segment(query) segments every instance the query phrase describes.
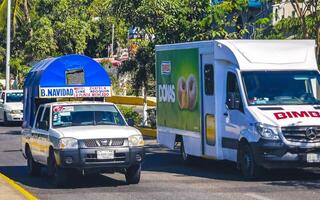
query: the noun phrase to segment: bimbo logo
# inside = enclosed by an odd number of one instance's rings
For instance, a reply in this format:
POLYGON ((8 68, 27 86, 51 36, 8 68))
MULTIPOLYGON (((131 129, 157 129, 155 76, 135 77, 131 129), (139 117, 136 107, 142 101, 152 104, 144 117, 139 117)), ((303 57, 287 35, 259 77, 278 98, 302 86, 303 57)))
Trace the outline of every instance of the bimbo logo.
POLYGON ((273 113, 277 120, 285 119, 290 118, 303 118, 307 117, 312 118, 320 118, 320 112, 316 111, 298 111, 300 112, 294 111, 290 111, 292 112, 281 112, 273 113))
POLYGON ((161 64, 161 74, 164 75, 170 75, 171 73, 171 62, 169 61, 162 61, 161 64))

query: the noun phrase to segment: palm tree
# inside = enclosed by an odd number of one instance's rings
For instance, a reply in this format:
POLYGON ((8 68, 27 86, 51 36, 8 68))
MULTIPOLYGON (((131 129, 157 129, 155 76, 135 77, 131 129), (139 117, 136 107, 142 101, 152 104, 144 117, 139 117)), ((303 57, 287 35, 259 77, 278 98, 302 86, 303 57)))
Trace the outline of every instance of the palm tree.
MULTIPOLYGON (((13 35, 15 35, 17 25, 26 19, 29 24, 31 21, 31 20, 29 12, 29 3, 31 3, 27 0, 13 0, 12 8, 13 6, 12 17, 13 35)), ((0 32, 3 32, 5 28, 6 24, 7 10, 7 0, 0 0, 0 32)), ((32 34, 32 30, 30 30, 30 37, 32 34)))

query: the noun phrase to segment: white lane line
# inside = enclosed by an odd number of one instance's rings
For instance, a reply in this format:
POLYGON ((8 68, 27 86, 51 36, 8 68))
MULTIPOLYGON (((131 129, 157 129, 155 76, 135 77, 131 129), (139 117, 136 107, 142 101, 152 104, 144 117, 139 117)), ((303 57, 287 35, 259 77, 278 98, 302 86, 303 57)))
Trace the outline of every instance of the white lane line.
POLYGON ((273 200, 267 197, 265 197, 261 195, 254 193, 245 193, 244 195, 251 197, 258 200, 273 200))

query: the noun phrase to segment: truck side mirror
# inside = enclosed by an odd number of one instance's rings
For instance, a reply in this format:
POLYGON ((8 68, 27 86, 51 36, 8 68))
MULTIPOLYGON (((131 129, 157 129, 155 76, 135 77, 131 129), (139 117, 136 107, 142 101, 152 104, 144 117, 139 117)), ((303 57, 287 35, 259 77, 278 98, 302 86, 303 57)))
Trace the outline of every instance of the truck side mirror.
POLYGON ((49 128, 48 121, 40 121, 39 124, 39 128, 47 131, 49 128))
POLYGON ((128 125, 133 127, 134 125, 134 120, 130 118, 130 119, 127 120, 128 125))

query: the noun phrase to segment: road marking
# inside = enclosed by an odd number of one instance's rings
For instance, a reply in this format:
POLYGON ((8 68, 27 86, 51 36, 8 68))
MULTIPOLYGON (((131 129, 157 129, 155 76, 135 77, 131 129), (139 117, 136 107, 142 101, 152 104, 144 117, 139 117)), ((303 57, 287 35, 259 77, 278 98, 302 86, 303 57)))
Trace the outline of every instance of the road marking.
POLYGON ((18 191, 29 200, 39 200, 29 192, 20 186, 11 179, 3 174, 1 172, 0 174, 0 178, 1 178, 7 182, 9 184, 15 189, 18 191))
POLYGON ((265 197, 261 195, 254 193, 245 193, 245 195, 253 198, 259 200, 273 200, 267 197, 265 197))

